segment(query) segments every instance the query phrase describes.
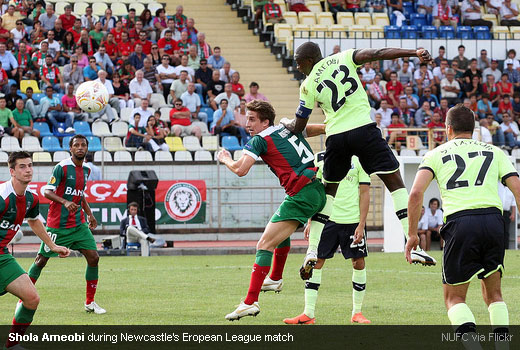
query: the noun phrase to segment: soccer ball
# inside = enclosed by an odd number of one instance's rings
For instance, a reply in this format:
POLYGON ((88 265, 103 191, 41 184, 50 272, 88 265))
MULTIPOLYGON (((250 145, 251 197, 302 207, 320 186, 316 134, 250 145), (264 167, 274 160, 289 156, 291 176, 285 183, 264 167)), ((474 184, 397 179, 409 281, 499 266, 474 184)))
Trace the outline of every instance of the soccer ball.
POLYGON ((83 111, 91 113, 95 113, 101 111, 105 107, 108 102, 109 98, 108 90, 106 88, 101 82, 95 81, 89 81, 83 83, 77 88, 75 96, 77 104, 83 111))

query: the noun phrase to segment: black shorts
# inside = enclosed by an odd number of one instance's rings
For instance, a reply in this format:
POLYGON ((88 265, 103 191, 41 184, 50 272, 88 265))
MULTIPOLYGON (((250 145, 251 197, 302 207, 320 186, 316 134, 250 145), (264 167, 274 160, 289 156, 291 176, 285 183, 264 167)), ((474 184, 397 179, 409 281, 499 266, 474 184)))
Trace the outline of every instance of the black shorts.
POLYGON ((364 239, 358 245, 353 245, 354 235, 355 230, 358 224, 338 224, 332 221, 328 221, 325 226, 322 232, 318 248, 318 258, 323 259, 329 259, 333 257, 338 247, 341 247, 341 251, 345 259, 367 257, 366 234, 366 230, 364 239))
POLYGON ((467 283, 476 276, 480 279, 485 278, 497 270, 502 274, 504 267, 504 257, 505 251, 504 246, 505 224, 499 209, 495 208, 486 208, 484 209, 467 210, 448 216, 447 223, 440 229, 440 234, 445 241, 443 260, 443 283, 453 285, 467 283))
POLYGON ((358 128, 341 133, 328 136, 326 140, 326 149, 324 157, 324 180, 331 182, 340 182, 347 174, 351 167, 351 157, 354 155, 358 156, 360 162, 366 173, 370 175, 376 173, 391 173, 399 169, 399 163, 375 123, 372 123, 358 128))

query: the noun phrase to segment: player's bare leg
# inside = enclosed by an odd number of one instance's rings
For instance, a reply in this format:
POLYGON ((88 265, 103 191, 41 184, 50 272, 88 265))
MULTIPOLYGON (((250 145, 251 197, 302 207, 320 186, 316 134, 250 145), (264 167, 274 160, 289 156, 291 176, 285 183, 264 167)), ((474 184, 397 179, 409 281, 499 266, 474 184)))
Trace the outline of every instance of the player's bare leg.
POLYGON ((453 285, 443 284, 444 294, 444 299, 450 321, 456 333, 461 337, 463 345, 467 349, 482 349, 480 344, 477 339, 476 334, 476 327, 475 318, 471 311, 465 302, 468 288, 469 286, 469 282, 458 285, 453 285), (469 334, 469 336, 462 336, 465 334, 469 334))
POLYGON ((239 319, 246 316, 256 316, 260 311, 258 303, 258 297, 263 283, 270 269, 273 253, 275 249, 279 244, 287 239, 299 227, 299 222, 295 220, 288 220, 273 223, 269 222, 257 244, 256 258, 251 277, 250 284, 246 299, 239 305, 235 311, 225 316, 225 318, 231 321, 239 319))
POLYGON ((94 299, 97 288, 98 280, 98 270, 99 256, 96 250, 86 249, 82 249, 79 251, 83 254, 87 261, 87 265, 85 277, 86 279, 86 295, 85 310, 88 312, 92 312, 98 314, 103 314, 107 311, 97 305, 94 299))
POLYGON ((503 300, 501 290, 501 276, 499 270, 481 281, 482 293, 484 301, 488 307, 491 325, 492 325, 495 336, 495 345, 496 349, 509 349, 509 318, 507 305, 503 300))
MULTIPOLYGON (((405 239, 408 240, 408 215, 407 211, 408 203, 408 194, 399 170, 386 174, 377 174, 391 194, 394 207, 397 216, 400 221, 404 231, 405 239)), ((412 251, 411 255, 413 263, 418 263, 427 266, 432 266, 436 265, 436 260, 425 252, 419 247, 412 251)))
MULTIPOLYGON (((38 294, 34 285, 26 274, 23 274, 8 285, 5 290, 10 293, 18 297, 21 301, 17 305, 10 332, 10 334, 17 334, 22 336, 31 323, 39 303, 40 299, 38 294)), ((18 343, 18 341, 10 341, 8 337, 5 347, 8 349, 15 347, 18 343)))

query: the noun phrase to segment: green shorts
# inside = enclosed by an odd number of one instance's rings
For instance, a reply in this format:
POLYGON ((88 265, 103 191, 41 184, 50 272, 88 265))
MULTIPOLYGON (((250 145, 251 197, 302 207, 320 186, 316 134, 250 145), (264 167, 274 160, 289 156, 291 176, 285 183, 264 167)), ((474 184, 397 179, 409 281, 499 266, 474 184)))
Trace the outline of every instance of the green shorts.
MULTIPOLYGON (((47 231, 53 242, 54 242, 58 245, 66 247, 73 250, 78 250, 82 249, 89 250, 97 250, 97 246, 93 236, 87 224, 85 223, 73 228, 65 229, 47 228, 47 231)), ((58 256, 58 254, 53 252, 42 242, 39 252, 42 256, 49 258, 58 256)))
POLYGON ((286 196, 284 200, 280 205, 278 209, 272 217, 270 221, 274 223, 282 221, 293 220, 299 221, 302 225, 307 223, 308 219, 315 215, 318 212, 323 209, 326 202, 326 197, 324 188, 321 182, 317 180, 315 180, 304 187, 294 196, 286 196))
POLYGON ((3 295, 7 293, 5 289, 9 284, 15 280, 20 276, 27 272, 22 268, 11 254, 2 254, 0 257, 0 295, 3 295))

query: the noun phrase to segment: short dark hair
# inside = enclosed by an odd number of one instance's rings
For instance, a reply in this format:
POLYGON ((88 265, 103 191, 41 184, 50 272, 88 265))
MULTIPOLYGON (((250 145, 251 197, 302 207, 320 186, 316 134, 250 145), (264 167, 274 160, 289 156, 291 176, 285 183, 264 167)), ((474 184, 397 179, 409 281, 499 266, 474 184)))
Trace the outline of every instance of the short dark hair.
POLYGON ((76 139, 82 139, 86 141, 88 147, 89 142, 87 138, 84 135, 80 134, 75 134, 77 135, 72 136, 69 142, 69 147, 71 147, 76 139))
POLYGON ((218 46, 216 46, 215 45, 214 50, 218 50, 216 49, 220 50, 222 49, 218 46))
POLYGON ((259 87, 258 83, 254 82, 251 82, 249 87, 253 87, 254 86, 259 87))
POLYGON ((448 111, 446 119, 446 125, 451 126, 455 133, 472 133, 474 129, 475 125, 475 116, 473 112, 462 104, 457 104, 448 111))
POLYGON ((22 159, 31 158, 31 156, 28 152, 24 151, 17 151, 10 153, 10 154, 8 158, 8 167, 14 169, 17 161, 18 159, 22 159))
POLYGON ((458 49, 462 48, 465 49, 465 46, 463 45, 459 45, 458 48, 458 49))
POLYGON ((429 207, 433 202, 437 202, 438 209, 439 207, 440 209, 440 200, 434 197, 435 198, 431 198, 429 202, 429 207))
POLYGON ((269 120, 269 126, 273 126, 276 115, 275 111, 271 104, 268 102, 260 100, 254 100, 247 103, 246 108, 250 111, 256 112, 260 121, 269 120))
POLYGON ((135 202, 131 202, 128 204, 128 208, 133 207, 137 207, 139 210, 139 205, 138 203, 134 201, 135 202))

